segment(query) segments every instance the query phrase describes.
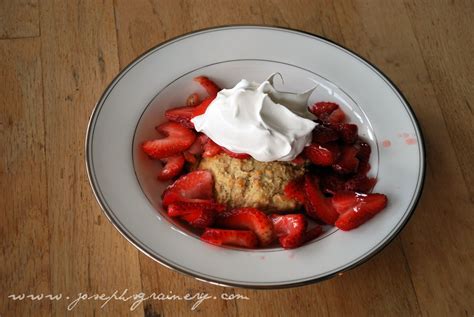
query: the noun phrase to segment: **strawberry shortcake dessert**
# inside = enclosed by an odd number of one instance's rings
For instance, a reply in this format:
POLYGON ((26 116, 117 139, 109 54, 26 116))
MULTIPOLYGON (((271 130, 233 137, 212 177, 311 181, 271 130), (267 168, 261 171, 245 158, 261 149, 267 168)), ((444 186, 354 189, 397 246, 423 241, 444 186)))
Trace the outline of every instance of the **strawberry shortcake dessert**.
POLYGON ((196 92, 187 97, 186 106, 170 109, 165 114, 167 121, 155 128, 161 136, 141 144, 142 149, 150 158, 164 164, 156 179, 171 183, 162 194, 162 204, 169 217, 184 224, 204 241, 212 244, 248 248, 261 248, 278 245, 286 249, 297 248, 318 237, 331 225, 347 232, 358 227, 387 207, 387 196, 371 192, 377 180, 368 176, 371 147, 358 134, 358 126, 348 122, 345 114, 337 103, 321 101, 308 106, 308 100, 314 88, 302 93, 280 92, 273 87, 274 74, 261 83, 242 80, 230 89, 222 89, 207 77, 201 76, 194 79, 206 90, 207 96, 203 100, 196 92))

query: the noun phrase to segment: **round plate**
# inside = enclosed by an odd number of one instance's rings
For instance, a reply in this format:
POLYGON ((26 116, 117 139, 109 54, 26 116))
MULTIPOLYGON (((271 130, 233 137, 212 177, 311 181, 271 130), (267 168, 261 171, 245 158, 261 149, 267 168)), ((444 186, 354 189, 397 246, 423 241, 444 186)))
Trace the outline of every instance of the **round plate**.
POLYGON ((259 26, 230 26, 203 30, 184 35, 161 44, 145 53, 130 64, 113 80, 95 107, 89 123, 86 142, 86 159, 89 178, 96 197, 107 217, 130 242, 147 255, 164 265, 203 280, 223 285, 259 288, 275 288, 301 285, 327 278, 360 264, 378 252, 392 240, 407 222, 416 205, 422 189, 425 168, 423 139, 414 114, 406 100, 392 83, 376 68, 354 53, 330 41, 317 36, 290 29, 259 26), (390 198, 386 209, 362 226, 349 232, 331 229, 316 241, 294 250, 275 248, 260 250, 247 250, 216 247, 202 242, 194 235, 168 219, 161 206, 161 193, 166 185, 155 180, 160 164, 146 158, 138 146, 145 140, 158 137, 153 127, 164 121, 163 114, 166 109, 183 105, 188 94, 202 89, 191 79, 199 74, 209 76, 222 87, 231 87, 243 78, 260 82, 274 72, 282 73, 285 82, 277 85, 280 90, 299 92, 311 87, 316 81, 319 85, 309 101, 336 101, 359 127, 359 133, 372 145, 371 174, 379 179, 374 191, 384 193, 390 198))

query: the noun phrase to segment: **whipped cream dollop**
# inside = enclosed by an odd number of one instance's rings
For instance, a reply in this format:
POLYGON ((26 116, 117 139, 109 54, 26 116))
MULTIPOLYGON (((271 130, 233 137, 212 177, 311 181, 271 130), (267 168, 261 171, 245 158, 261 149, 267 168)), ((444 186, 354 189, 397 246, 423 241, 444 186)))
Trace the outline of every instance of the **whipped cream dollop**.
POLYGON ((195 117, 191 120, 197 131, 205 133, 209 138, 219 145, 235 153, 245 153, 250 155, 255 159, 262 162, 277 161, 292 161, 311 141, 311 132, 317 124, 311 120, 315 117, 308 111, 307 105, 308 99, 315 87, 300 94, 277 91, 273 86, 273 79, 276 73, 260 84, 242 79, 234 88, 221 90, 209 106, 204 114, 195 117))

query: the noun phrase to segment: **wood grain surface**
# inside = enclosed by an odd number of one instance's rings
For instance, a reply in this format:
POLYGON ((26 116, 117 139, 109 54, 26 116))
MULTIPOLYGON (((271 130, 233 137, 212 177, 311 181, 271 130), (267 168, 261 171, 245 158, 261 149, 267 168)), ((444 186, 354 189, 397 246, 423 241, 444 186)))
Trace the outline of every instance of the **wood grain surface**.
POLYGON ((347 1, 221 0, 155 1, 151 0, 27 1, 0 1, 0 222, 0 316, 263 316, 474 316, 474 310, 474 23, 474 1, 437 1, 391 0, 347 1), (167 39, 204 27, 244 23, 274 25, 295 28, 327 37, 362 55, 388 75, 407 97, 420 121, 427 148, 427 171, 424 192, 415 214, 402 232, 390 245, 368 262, 335 278, 316 284, 291 289, 262 291, 214 286, 169 270, 140 253, 118 233, 102 214, 88 183, 84 161, 84 137, 89 116, 95 103, 111 79, 132 60, 144 51, 167 39), (71 309, 72 301, 82 294, 112 294, 123 294, 207 294, 218 297, 193 307, 196 301, 145 300, 131 310, 131 301, 113 300, 102 307, 103 300, 83 300, 71 309), (9 294, 63 294, 60 300, 13 300, 9 294), (243 295, 249 299, 221 300, 222 293, 243 295))

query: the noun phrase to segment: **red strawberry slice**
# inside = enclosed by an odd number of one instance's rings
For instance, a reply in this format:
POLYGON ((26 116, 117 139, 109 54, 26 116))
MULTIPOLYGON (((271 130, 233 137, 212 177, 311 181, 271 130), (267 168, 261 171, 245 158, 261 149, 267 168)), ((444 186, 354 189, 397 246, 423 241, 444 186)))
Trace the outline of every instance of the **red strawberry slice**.
POLYGON ((324 121, 330 116, 332 112, 339 108, 339 107, 336 103, 330 102, 318 102, 313 105, 309 107, 309 111, 315 115, 319 119, 324 121))
POLYGON ((226 210, 226 205, 214 202, 210 200, 211 201, 193 202, 176 202, 168 206, 168 216, 173 217, 182 216, 187 214, 196 212, 197 211, 208 210, 216 212, 222 212, 226 210))
POLYGON ((340 154, 340 150, 338 144, 334 143, 328 143, 323 145, 315 144, 311 144, 305 148, 304 152, 306 157, 310 160, 313 164, 321 166, 330 166, 335 163, 338 158, 340 154))
POLYGON ((321 220, 327 224, 334 225, 334 224, 338 217, 338 214, 332 205, 330 200, 324 197, 319 188, 319 183, 316 177, 313 181, 311 176, 305 174, 305 182, 304 186, 306 198, 306 211, 309 216, 317 220, 321 220))
POLYGON ((336 226, 342 230, 347 231, 358 227, 374 216, 386 207, 388 201, 386 196, 382 194, 362 194, 354 192, 345 191, 339 192, 332 198, 333 207, 341 214, 335 223, 336 226))
POLYGON ((215 221, 215 212, 211 210, 204 209, 202 210, 198 210, 181 216, 181 219, 185 221, 190 225, 196 228, 206 228, 213 225, 215 221))
POLYGON ((142 148, 146 154, 155 159, 161 159, 169 157, 184 151, 192 145, 196 138, 194 132, 178 123, 172 122, 167 122, 157 127, 156 130, 160 133, 166 136, 165 138, 152 140, 153 141, 147 141, 142 144, 142 148))
POLYGON ((199 105, 193 108, 192 118, 193 117, 194 117, 204 114, 212 101, 213 101, 215 97, 209 97, 205 99, 204 99, 199 105))
POLYGON ((165 207, 171 204, 179 201, 192 202, 201 202, 204 200, 213 200, 213 192, 214 182, 212 174, 208 171, 202 170, 197 170, 182 176, 178 179, 164 191, 162 198, 163 198, 163 204, 165 207))
POLYGON ((191 93, 193 94, 189 95, 186 101, 186 105, 190 107, 192 107, 197 106, 200 102, 200 98, 198 93, 191 93))
POLYGON ((301 214, 292 214, 282 215, 274 214, 269 216, 273 224, 275 233, 279 240, 281 246, 286 249, 296 248, 302 245, 304 241, 304 237, 307 225, 306 218, 301 214))
POLYGON ((234 229, 248 229, 253 231, 257 236, 261 246, 268 246, 273 240, 273 224, 266 214, 255 208, 237 208, 230 211, 219 213, 216 221, 217 225, 227 228, 234 229))
POLYGON ((209 96, 214 97, 217 95, 217 94, 221 89, 211 80, 207 77, 203 76, 199 76, 193 79, 197 82, 205 89, 209 96))
POLYGON ((233 230, 215 229, 207 228, 201 237, 201 240, 218 246, 225 245, 235 246, 249 248, 256 248, 258 241, 258 239, 254 232, 250 231, 237 230, 233 230))
POLYGON ((346 117, 345 113, 340 109, 336 109, 328 116, 327 121, 331 123, 342 123, 345 121, 346 117))
POLYGON ((312 141, 315 143, 319 144, 323 144, 331 142, 336 141, 339 139, 339 135, 337 131, 335 129, 319 124, 313 129, 312 136, 312 141))
POLYGON ((190 121, 194 116, 194 114, 196 107, 188 106, 184 106, 186 107, 180 107, 169 109, 165 112, 165 116, 168 120, 179 123, 188 128, 192 129, 194 128, 194 124, 190 121))
POLYGON ((305 203, 304 184, 304 178, 300 178, 294 179, 289 182, 288 183, 285 187, 284 189, 284 193, 287 198, 295 200, 303 204, 305 203))
POLYGON ((358 168, 359 164, 359 160, 357 157, 358 150, 352 146, 344 146, 342 149, 341 155, 338 161, 334 164, 332 166, 335 171, 341 174, 348 174, 356 172, 358 168))
POLYGON ((303 244, 311 241, 315 239, 320 236, 323 232, 323 228, 319 225, 316 225, 316 226, 312 228, 305 232, 303 239, 303 244))
POLYGON ((157 178, 162 181, 166 181, 171 179, 175 177, 180 174, 184 166, 185 160, 185 159, 182 153, 175 155, 161 160, 165 162, 165 165, 159 173, 158 172, 157 178))
POLYGON ((204 143, 203 149, 204 147, 203 157, 212 157, 222 152, 222 148, 210 139, 209 138, 205 144, 204 143))
POLYGON ((247 159, 251 157, 249 154, 243 153, 236 153, 229 150, 223 147, 222 146, 222 150, 228 155, 234 158, 241 159, 247 159))

